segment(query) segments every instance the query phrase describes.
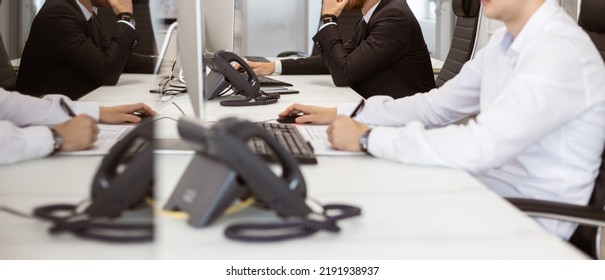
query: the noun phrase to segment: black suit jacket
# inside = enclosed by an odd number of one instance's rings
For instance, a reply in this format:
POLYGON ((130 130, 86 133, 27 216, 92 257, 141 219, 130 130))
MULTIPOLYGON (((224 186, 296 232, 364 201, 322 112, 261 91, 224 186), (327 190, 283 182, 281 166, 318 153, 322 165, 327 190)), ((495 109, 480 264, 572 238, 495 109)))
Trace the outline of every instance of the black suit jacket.
POLYGON ((282 61, 282 74, 331 74, 336 86, 349 86, 365 98, 375 95, 389 95, 395 98, 412 95, 418 92, 425 92, 435 87, 434 77, 429 53, 418 22, 407 4, 405 0, 382 0, 374 12, 369 22, 365 24, 362 19, 357 25, 350 41, 345 44, 340 37, 336 25, 328 25, 318 32, 313 39, 320 55, 302 59, 282 61))
POLYGON ((118 24, 111 38, 107 37, 102 33, 100 23, 94 14, 91 22, 87 22, 76 0, 47 0, 33 21, 29 36, 22 56, 17 81, 17 87, 20 92, 35 96, 40 96, 48 94, 64 94, 76 100, 80 97, 102 85, 115 85, 129 60, 129 56, 137 43, 138 37, 136 31, 126 24, 118 24))

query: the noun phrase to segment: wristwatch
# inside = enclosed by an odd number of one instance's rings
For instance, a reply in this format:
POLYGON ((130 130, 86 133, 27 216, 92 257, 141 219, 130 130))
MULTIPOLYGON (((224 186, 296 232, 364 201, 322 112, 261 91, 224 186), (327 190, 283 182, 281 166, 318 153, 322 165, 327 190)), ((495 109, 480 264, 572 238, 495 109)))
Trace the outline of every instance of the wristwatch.
POLYGON ((53 150, 51 154, 54 154, 61 150, 64 144, 64 140, 62 137, 54 128, 50 127, 49 128, 51 131, 53 138, 54 143, 53 144, 53 150))
POLYGON ((128 12, 122 12, 117 15, 117 19, 120 21, 121 20, 126 21, 130 23, 134 26, 136 26, 136 23, 133 14, 128 12))
POLYGON ((359 140, 360 149, 364 152, 368 154, 370 154, 368 150, 369 138, 369 134, 370 136, 371 129, 369 129, 363 134, 362 135, 359 140))
POLYGON ((335 15, 331 14, 324 14, 322 15, 321 16, 321 20, 323 24, 332 23, 332 22, 335 23, 337 22, 337 17, 335 15))

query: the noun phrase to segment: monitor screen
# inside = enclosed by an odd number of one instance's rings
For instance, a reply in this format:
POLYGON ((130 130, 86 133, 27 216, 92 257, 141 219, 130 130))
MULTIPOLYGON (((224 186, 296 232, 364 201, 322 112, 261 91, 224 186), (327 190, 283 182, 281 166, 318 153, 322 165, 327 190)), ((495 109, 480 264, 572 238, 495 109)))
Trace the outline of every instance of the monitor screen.
POLYGON ((202 0, 179 0, 177 8, 178 34, 178 45, 180 60, 184 73, 187 88, 194 111, 195 117, 203 121, 204 113, 204 88, 205 66, 203 60, 204 47, 203 40, 204 23, 202 5, 202 0))
POLYGON ((205 29, 206 51, 214 53, 221 50, 238 51, 234 49, 234 37, 235 15, 235 0, 204 0, 205 24, 205 29))

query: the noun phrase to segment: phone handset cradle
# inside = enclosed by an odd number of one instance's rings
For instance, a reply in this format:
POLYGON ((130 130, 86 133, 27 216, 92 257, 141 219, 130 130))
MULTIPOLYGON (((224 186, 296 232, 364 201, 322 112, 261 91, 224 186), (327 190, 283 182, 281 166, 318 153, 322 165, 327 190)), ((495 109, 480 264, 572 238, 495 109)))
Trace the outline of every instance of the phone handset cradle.
POLYGON ((277 102, 280 97, 280 94, 270 93, 264 93, 260 88, 260 83, 257 76, 252 69, 243 59, 233 52, 225 51, 219 51, 214 54, 207 54, 204 59, 206 64, 211 70, 206 78, 205 85, 205 94, 207 99, 210 100, 220 96, 230 85, 236 93, 245 97, 245 100, 223 100, 219 103, 224 106, 250 106, 272 104, 277 102), (233 67, 232 62, 238 63, 245 74, 245 77, 233 67))
POLYGON ((224 119, 218 122, 210 129, 202 127, 194 121, 183 118, 179 122, 178 126, 181 137, 192 145, 196 153, 164 208, 168 210, 186 211, 189 215, 188 223, 195 227, 204 227, 215 221, 234 200, 253 197, 257 206, 275 211, 278 216, 290 219, 288 223, 259 224, 255 223, 234 225, 227 228, 225 234, 228 238, 244 241, 255 241, 260 242, 285 240, 310 235, 320 230, 339 232, 336 222, 341 219, 360 215, 361 211, 358 207, 343 205, 324 205, 322 213, 318 213, 322 218, 318 220, 309 218, 316 214, 306 203, 306 186, 304 178, 296 162, 279 142, 256 124, 232 118, 224 119), (276 156, 282 170, 281 175, 276 175, 259 156, 255 154, 248 148, 247 141, 253 138, 258 138, 265 142, 276 156), (291 233, 272 235, 250 235, 248 231, 285 229, 291 233), (336 216, 327 212, 341 211, 336 216))

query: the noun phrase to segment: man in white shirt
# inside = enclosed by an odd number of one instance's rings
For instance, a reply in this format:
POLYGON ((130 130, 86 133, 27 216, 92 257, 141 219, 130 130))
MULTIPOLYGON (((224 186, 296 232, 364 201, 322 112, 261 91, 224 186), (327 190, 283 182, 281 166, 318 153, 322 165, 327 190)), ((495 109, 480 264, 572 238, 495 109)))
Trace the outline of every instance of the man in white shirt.
POLYGON ((43 157, 55 152, 81 150, 91 148, 95 141, 98 133, 97 122, 117 124, 118 123, 137 123, 141 121, 140 117, 133 115, 134 112, 150 115, 155 115, 154 111, 146 105, 142 103, 109 107, 102 107, 92 102, 73 102, 63 95, 48 95, 41 99, 20 94, 16 92, 8 92, 0 87, 0 164, 12 163, 24 160, 43 157), (64 105, 60 104, 63 99, 64 105))
MULTIPOLYGON (((295 104, 286 109, 280 116, 302 112, 306 115, 297 118, 296 122, 331 123, 328 132, 333 148, 354 151, 364 150, 374 156, 412 164, 444 166, 463 169, 473 174, 486 185, 503 196, 531 198, 587 205, 601 161, 605 137, 605 65, 594 45, 581 29, 554 1, 536 0, 482 0, 484 16, 504 21, 506 27, 495 33, 486 47, 479 51, 474 59, 465 64, 459 75, 440 88, 425 93, 395 100, 385 96, 371 97, 357 114, 356 120, 347 117, 353 110, 349 103, 335 108, 325 108, 295 104), (473 114, 479 114, 466 125, 455 125, 456 121, 473 114)), ((549 231, 568 240, 575 229, 575 224, 539 218, 540 223, 549 231)))

